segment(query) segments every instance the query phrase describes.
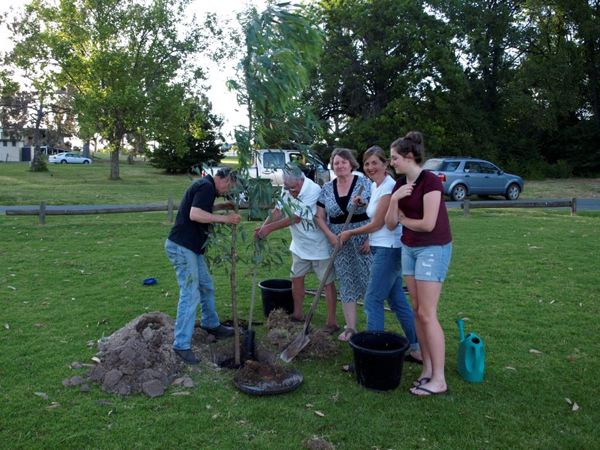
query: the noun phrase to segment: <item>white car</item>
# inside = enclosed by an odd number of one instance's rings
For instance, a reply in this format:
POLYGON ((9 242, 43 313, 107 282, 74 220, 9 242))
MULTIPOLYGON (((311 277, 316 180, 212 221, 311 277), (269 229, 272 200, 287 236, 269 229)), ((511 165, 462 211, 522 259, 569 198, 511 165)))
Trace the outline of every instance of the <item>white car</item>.
POLYGON ((74 153, 66 152, 68 153, 63 153, 56 155, 51 155, 49 158, 49 163, 74 164, 92 164, 92 159, 84 157, 78 154, 74 153))

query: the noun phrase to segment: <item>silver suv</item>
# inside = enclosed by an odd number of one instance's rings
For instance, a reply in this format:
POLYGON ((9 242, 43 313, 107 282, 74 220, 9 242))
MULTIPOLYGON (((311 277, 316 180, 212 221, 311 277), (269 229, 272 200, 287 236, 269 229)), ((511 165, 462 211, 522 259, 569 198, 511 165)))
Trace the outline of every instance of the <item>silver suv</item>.
POLYGON ((439 177, 444 187, 444 193, 454 201, 462 201, 469 195, 477 195, 483 197, 494 195, 502 195, 508 200, 517 200, 524 187, 523 179, 518 176, 506 173, 495 165, 485 160, 461 157, 431 158, 424 164, 423 168, 430 171, 439 177))

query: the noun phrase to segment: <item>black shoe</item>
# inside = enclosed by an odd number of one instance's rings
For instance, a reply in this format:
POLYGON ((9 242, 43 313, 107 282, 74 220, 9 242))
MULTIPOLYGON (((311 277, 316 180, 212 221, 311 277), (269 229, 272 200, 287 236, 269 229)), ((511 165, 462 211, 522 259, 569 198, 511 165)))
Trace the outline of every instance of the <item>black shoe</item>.
POLYGON ((190 350, 192 349, 184 350, 173 349, 176 354, 187 364, 191 364, 192 365, 200 363, 200 359, 196 357, 196 355, 190 350))
POLYGON ((203 330, 219 339, 229 338, 234 336, 235 332, 233 327, 228 327, 221 324, 214 328, 207 328, 201 327, 203 330))

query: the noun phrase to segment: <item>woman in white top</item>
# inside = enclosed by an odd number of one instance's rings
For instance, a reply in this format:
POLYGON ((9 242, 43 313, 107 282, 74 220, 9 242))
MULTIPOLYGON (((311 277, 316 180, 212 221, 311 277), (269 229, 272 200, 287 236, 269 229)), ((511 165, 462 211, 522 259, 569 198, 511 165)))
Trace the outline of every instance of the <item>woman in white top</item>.
MULTIPOLYGON (((402 227, 398 226, 395 230, 391 231, 385 226, 385 217, 390 201, 392 190, 395 185, 395 180, 387 174, 388 160, 384 151, 379 147, 375 146, 368 149, 363 156, 364 171, 373 182, 371 189, 371 198, 366 210, 371 222, 361 227, 345 231, 339 235, 342 243, 346 242, 349 238, 355 235, 368 234, 370 247, 373 258, 369 283, 365 297, 365 312, 367 316, 367 331, 384 331, 384 303, 386 298, 390 307, 399 321, 410 344, 410 351, 406 357, 407 361, 422 363, 415 330, 415 324, 413 311, 403 290, 403 282, 401 274, 402 243, 401 245, 402 227)), ((353 370, 350 365, 344 370, 353 370)), ((359 204, 363 199, 357 198, 359 204)))

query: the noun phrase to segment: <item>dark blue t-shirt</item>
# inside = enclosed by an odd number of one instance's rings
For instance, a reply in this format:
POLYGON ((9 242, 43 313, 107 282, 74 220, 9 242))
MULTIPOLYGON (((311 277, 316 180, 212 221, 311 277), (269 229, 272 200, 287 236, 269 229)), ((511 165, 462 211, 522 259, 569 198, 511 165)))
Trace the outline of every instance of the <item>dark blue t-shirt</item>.
POLYGON ((203 254, 205 250, 205 245, 210 224, 204 224, 192 221, 190 218, 191 207, 199 208, 207 212, 212 213, 214 204, 216 197, 216 189, 212 176, 209 175, 197 181, 190 186, 182 197, 178 210, 175 223, 168 237, 168 239, 198 254, 203 254))

